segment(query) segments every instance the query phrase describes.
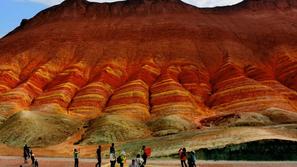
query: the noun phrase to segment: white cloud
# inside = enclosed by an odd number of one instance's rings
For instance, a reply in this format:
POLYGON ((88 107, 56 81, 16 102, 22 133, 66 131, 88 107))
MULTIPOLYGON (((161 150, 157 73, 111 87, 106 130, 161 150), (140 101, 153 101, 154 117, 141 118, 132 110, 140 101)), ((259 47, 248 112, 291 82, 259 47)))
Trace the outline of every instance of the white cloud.
POLYGON ((227 6, 236 4, 243 1, 244 0, 181 0, 187 3, 191 4, 198 7, 210 7, 223 6, 227 6))
MULTIPOLYGON (((186 3, 191 4, 195 6, 202 7, 208 7, 223 6, 232 5, 240 2, 244 0, 181 0, 184 1, 186 3)), ((24 1, 28 1, 32 2, 41 3, 50 6, 58 4, 62 2, 64 0, 22 0, 24 1)), ((119 0, 90 0, 88 1, 97 2, 114 2, 119 0)))

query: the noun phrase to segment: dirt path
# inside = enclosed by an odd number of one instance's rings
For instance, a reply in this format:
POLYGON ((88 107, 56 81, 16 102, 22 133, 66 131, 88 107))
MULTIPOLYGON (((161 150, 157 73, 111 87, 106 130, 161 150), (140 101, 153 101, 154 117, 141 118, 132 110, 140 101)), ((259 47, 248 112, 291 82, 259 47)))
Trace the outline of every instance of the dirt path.
MULTIPOLYGON (((199 161, 199 167, 297 167, 297 162, 248 162, 244 161, 240 162, 236 161, 199 161)), ((42 167, 72 167, 73 165, 73 160, 70 158, 39 158, 39 166, 42 167)), ((0 167, 18 167, 21 165, 23 165, 23 167, 31 167, 30 164, 23 164, 23 160, 21 157, 10 157, 0 156, 0 167)), ((146 166, 149 167, 179 167, 179 161, 171 160, 150 160, 148 165, 146 166)), ((94 167, 96 163, 96 159, 81 159, 80 162, 80 167, 94 167)), ((108 160, 103 160, 103 167, 109 167, 109 165, 108 160)), ((127 167, 128 165, 124 166, 127 167)))

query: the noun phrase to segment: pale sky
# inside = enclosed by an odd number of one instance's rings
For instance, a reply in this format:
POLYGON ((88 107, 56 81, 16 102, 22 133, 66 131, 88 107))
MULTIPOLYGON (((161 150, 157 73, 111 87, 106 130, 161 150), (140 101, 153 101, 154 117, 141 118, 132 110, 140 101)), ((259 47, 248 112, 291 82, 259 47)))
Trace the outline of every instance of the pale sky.
MULTIPOLYGON (((62 2, 64 0, 0 0, 0 37, 4 36, 6 34, 11 31, 19 25, 22 19, 29 19, 35 15, 42 10, 43 10, 53 5, 56 5, 62 2)), ((211 8, 209 7, 223 6, 234 5, 244 0, 181 0, 187 3, 198 7, 202 7, 204 8, 206 7, 211 8)), ((119 0, 90 0, 88 1, 97 2, 114 2, 119 0)))

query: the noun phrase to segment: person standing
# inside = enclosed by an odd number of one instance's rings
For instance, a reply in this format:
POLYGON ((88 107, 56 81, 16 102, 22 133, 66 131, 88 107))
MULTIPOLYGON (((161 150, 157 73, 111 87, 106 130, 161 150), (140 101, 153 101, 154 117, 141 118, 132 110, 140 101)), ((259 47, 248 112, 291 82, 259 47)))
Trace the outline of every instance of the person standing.
POLYGON ((146 164, 147 158, 148 157, 146 153, 146 147, 144 144, 142 147, 141 154, 143 161, 143 166, 147 165, 146 164))
POLYGON ((98 161, 96 165, 96 167, 101 167, 101 145, 99 145, 96 152, 97 156, 97 161, 98 161))
POLYGON ((23 148, 24 164, 25 163, 27 163, 27 160, 29 156, 29 149, 26 143, 23 148))
POLYGON ((143 165, 144 161, 139 153, 138 155, 137 153, 136 159, 137 160, 135 160, 138 167, 144 167, 144 163, 143 165))
POLYGON ((120 165, 120 167, 124 167, 124 164, 126 160, 126 154, 124 150, 123 150, 118 158, 118 162, 120 165))
POLYGON ((32 167, 34 165, 35 161, 35 156, 31 150, 31 155, 32 167))
POLYGON ((112 143, 110 149, 110 161, 111 167, 115 167, 116 161, 116 157, 114 143, 112 143))
POLYGON ((115 155, 115 149, 114 144, 113 142, 110 148, 110 153, 114 153, 115 155))
POLYGON ((116 161, 116 157, 115 153, 111 152, 110 155, 110 165, 111 167, 115 167, 116 161))
POLYGON ((73 153, 74 161, 74 167, 78 167, 79 165, 79 151, 76 149, 75 148, 73 153))
POLYGON ((37 158, 36 160, 35 158, 34 167, 38 167, 39 165, 37 158))
POLYGON ((129 165, 129 167, 139 167, 139 165, 137 165, 137 163, 135 159, 132 159, 132 164, 129 165))
POLYGON ((181 162, 181 166, 183 167, 187 167, 186 160, 187 158, 186 153, 186 149, 184 148, 180 148, 179 151, 178 151, 181 162))

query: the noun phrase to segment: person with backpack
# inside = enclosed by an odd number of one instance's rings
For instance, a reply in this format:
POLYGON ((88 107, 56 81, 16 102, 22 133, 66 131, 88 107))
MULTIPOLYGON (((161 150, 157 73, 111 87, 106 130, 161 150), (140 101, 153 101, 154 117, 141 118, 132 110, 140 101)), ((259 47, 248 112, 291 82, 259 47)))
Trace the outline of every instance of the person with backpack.
POLYGON ((180 148, 179 151, 178 151, 181 162, 181 166, 183 167, 187 167, 186 161, 187 159, 186 148, 180 148))
POLYGON ((96 167, 101 167, 101 145, 99 145, 96 152, 97 157, 97 161, 98 161, 96 165, 96 167))
POLYGON ((124 164, 126 160, 126 155, 125 151, 122 151, 120 155, 117 159, 117 163, 121 164, 120 165, 120 167, 124 167, 124 164))
POLYGON ((76 149, 75 148, 73 154, 74 160, 75 164, 74 162, 74 167, 78 167, 79 165, 79 151, 76 149))
POLYGON ((139 153, 138 155, 137 153, 136 159, 137 160, 135 160, 138 167, 144 167, 144 161, 139 153))
POLYGON ((116 163, 116 157, 115 153, 111 152, 110 155, 110 167, 115 167, 116 163))

